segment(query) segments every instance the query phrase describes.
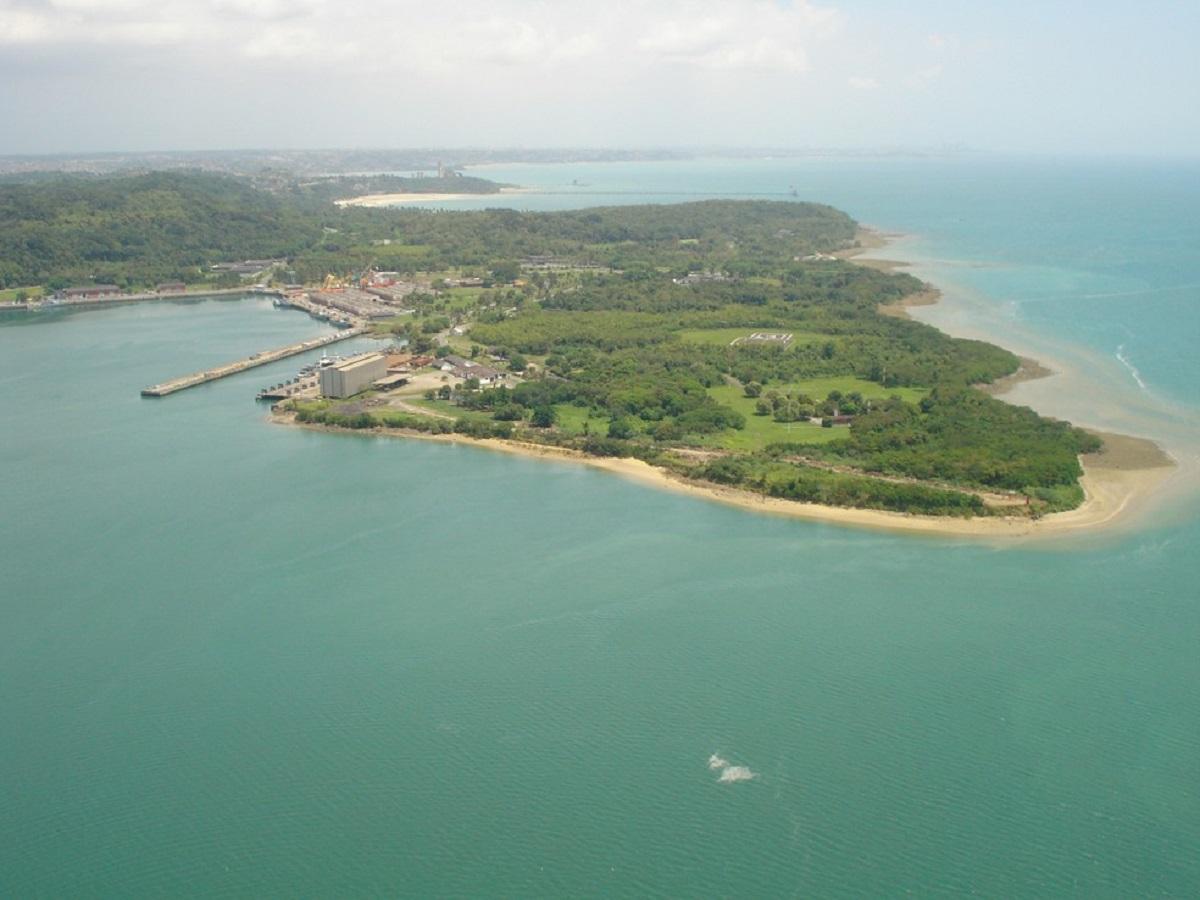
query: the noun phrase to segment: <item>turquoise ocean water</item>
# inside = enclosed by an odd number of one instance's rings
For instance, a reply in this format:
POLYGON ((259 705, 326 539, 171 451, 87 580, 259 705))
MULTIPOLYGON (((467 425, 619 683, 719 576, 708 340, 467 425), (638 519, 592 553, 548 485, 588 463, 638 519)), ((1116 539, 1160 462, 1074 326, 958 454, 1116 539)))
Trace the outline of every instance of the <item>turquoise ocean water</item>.
POLYGON ((138 397, 145 384, 322 330, 316 322, 251 298, 6 317, 0 324, 0 723, 0 895, 142 895, 865 896, 883 894, 1018 896, 1193 896, 1200 891, 1200 522, 1188 475, 1196 462, 1200 319, 1200 165, 1186 164, 899 160, 771 160, 496 168, 495 178, 589 194, 522 195, 511 202, 536 209, 638 200, 647 195, 797 192, 909 236, 889 250, 947 289, 946 301, 919 314, 953 331, 977 331, 1050 362, 1063 376, 1021 386, 1017 398, 1088 423, 1154 435, 1183 463, 1171 501, 1136 528, 1049 544, 1007 546, 882 534, 766 517, 649 489, 585 468, 432 443, 310 433, 266 425, 252 393, 297 368, 291 360, 156 402, 138 397), (710 754, 754 771, 754 780, 721 784, 710 754))

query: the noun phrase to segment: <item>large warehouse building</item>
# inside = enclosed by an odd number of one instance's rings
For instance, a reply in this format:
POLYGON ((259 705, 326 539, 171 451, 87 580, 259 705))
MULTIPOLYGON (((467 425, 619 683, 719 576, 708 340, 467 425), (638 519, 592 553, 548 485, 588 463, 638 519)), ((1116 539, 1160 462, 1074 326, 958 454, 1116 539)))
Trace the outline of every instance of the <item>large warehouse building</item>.
POLYGON ((340 399, 349 397, 371 386, 373 382, 387 375, 387 358, 381 353, 372 353, 321 369, 319 375, 320 392, 323 396, 340 399))

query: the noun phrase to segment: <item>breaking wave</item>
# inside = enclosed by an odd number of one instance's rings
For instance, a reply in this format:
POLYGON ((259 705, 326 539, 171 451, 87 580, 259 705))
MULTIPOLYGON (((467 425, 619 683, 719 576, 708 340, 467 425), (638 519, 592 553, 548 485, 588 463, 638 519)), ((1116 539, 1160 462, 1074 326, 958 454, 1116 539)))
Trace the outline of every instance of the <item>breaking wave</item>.
POLYGON ((723 770, 718 780, 720 783, 731 783, 751 780, 757 777, 757 774, 747 767, 743 766, 726 766, 723 770))
POLYGON ((721 769, 729 766, 729 761, 714 753, 708 758, 708 768, 711 770, 721 769))
POLYGON ((1130 373, 1141 389, 1145 391, 1150 390, 1142 378, 1139 371, 1129 360, 1124 354, 1125 345, 1121 343, 1118 347, 1115 355, 1117 359, 1130 373))

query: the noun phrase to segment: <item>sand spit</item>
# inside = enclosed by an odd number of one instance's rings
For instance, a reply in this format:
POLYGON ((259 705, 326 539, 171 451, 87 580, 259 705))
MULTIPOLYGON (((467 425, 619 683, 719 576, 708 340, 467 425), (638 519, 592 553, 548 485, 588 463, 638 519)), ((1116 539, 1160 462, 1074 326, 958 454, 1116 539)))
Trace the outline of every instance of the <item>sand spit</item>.
POLYGON ((758 513, 888 531, 982 538, 1037 538, 1098 529, 1115 524, 1143 502, 1173 471, 1172 461, 1152 441, 1120 435, 1103 435, 1118 440, 1119 450, 1084 457, 1085 475, 1081 480, 1086 501, 1077 509, 1036 519, 1021 517, 985 517, 967 518, 926 516, 869 509, 832 507, 781 499, 689 479, 637 459, 599 458, 570 449, 495 439, 478 439, 455 434, 436 434, 389 428, 350 431, 320 424, 298 424, 289 413, 271 413, 270 421, 317 431, 405 438, 471 446, 544 460, 583 464, 648 486, 722 503, 758 513), (1149 468, 1130 468, 1146 462, 1149 468))
MULTIPOLYGON (((357 206, 373 208, 419 202, 441 202, 485 199, 497 196, 497 193, 392 193, 390 194, 371 194, 334 201, 339 206, 357 206)), ((525 192, 523 188, 500 188, 499 195, 525 192)))
POLYGON ((1020 383, 1051 376, 1055 371, 1043 365, 1036 360, 1026 357, 1019 357, 1020 365, 1017 371, 1010 375, 999 379, 989 384, 980 384, 975 386, 980 390, 993 396, 999 396, 1009 392, 1020 383))

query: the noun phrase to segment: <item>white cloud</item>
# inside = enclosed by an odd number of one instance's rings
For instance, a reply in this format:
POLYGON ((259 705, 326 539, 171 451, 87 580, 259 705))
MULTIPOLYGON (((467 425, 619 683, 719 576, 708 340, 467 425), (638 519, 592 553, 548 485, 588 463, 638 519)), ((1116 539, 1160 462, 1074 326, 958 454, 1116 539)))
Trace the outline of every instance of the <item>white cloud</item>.
POLYGON ((934 33, 927 35, 926 42, 929 47, 938 52, 957 50, 960 42, 957 36, 951 34, 934 33))
POLYGON ((267 21, 274 21, 298 18, 311 14, 321 5, 321 0, 216 0, 215 7, 220 12, 251 19, 267 21))
POLYGON ((146 0, 55 0, 39 9, 6 4, 0 0, 0 43, 16 43, 54 45, 126 45, 132 47, 147 47, 177 45, 212 33, 202 16, 195 16, 192 3, 151 3, 146 0))
POLYGON ((868 91, 878 89, 880 85, 877 79, 872 77, 853 76, 848 79, 848 85, 855 90, 868 91))
POLYGON ((356 44, 331 40, 313 27, 298 25, 273 25, 262 29, 242 45, 241 51, 248 59, 281 62, 301 62, 318 58, 327 64, 352 58, 359 51, 356 44))
POLYGON ((493 16, 483 21, 468 23, 461 29, 451 47, 446 48, 448 55, 465 62, 485 62, 514 67, 540 67, 584 58, 598 51, 599 45, 594 36, 587 33, 565 35, 553 26, 533 23, 519 19, 493 16))
POLYGON ((37 44, 46 42, 52 38, 54 25, 53 20, 44 14, 22 9, 8 9, 0 8, 0 44, 37 44))
POLYGON ((807 46, 832 35, 840 25, 840 17, 835 10, 800 2, 785 7, 758 1, 735 3, 710 0, 706 2, 665 3, 658 8, 664 12, 642 16, 643 35, 635 44, 645 60, 710 69, 744 69, 791 72, 802 72, 809 68, 807 46))
POLYGON ((364 69, 446 70, 452 61, 471 63, 474 75, 487 66, 542 69, 589 59, 620 71, 630 66, 790 72, 803 72, 810 67, 809 49, 837 32, 842 20, 836 9, 798 0, 786 5, 770 0, 615 0, 604 7, 582 2, 549 3, 538 0, 466 0, 440 5, 412 0, 226 0, 55 0, 38 7, 18 6, 11 0, 0 0, 0 42, 35 44, 127 44, 144 47, 188 44, 204 52, 221 52, 240 47, 244 58, 277 64, 290 60, 308 67, 343 63, 348 53, 361 52, 364 69))
POLYGON ((915 89, 923 89, 942 76, 944 69, 943 64, 934 64, 922 68, 914 72, 905 79, 905 84, 909 87, 915 89))

